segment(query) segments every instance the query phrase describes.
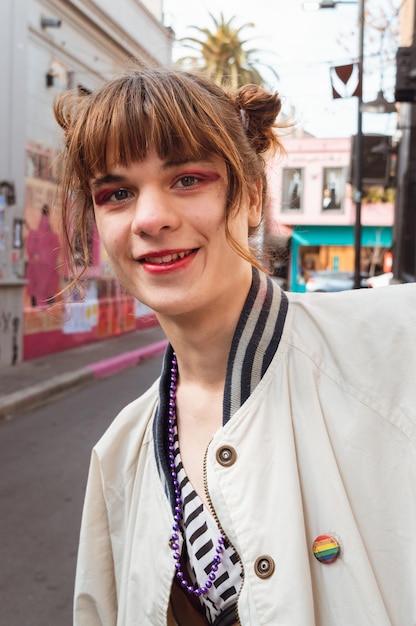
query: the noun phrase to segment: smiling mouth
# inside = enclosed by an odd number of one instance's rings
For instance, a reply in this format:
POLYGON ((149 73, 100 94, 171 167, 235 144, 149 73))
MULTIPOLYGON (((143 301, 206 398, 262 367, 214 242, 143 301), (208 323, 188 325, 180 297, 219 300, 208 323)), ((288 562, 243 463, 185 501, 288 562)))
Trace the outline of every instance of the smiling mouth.
POLYGON ((194 252, 193 250, 186 251, 168 254, 161 256, 147 256, 140 259, 140 263, 147 263, 156 265, 160 265, 172 263, 182 259, 188 256, 194 252))

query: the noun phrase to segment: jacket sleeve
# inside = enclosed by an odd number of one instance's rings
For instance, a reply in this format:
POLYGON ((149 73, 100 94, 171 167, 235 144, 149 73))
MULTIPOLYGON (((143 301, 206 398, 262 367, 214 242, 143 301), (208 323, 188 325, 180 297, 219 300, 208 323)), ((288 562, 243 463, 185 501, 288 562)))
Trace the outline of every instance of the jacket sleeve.
POLYGON ((108 513, 99 461, 94 450, 91 459, 81 526, 75 584, 74 607, 74 626, 116 626, 117 620, 117 597, 112 546, 109 528, 108 513))

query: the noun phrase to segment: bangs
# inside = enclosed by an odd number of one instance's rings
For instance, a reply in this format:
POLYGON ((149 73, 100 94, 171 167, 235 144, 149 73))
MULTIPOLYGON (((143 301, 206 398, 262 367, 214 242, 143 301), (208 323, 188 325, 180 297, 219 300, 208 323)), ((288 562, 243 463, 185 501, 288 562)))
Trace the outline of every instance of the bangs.
MULTIPOLYGON (((207 105, 206 90, 193 80, 181 81, 176 74, 174 82, 167 73, 156 76, 157 72, 149 73, 134 74, 88 96, 83 96, 85 107, 78 108, 75 126, 72 133, 73 145, 77 146, 79 167, 78 176, 82 187, 87 188, 91 179, 106 171, 112 162, 126 166, 131 163, 145 159, 150 149, 154 149, 162 160, 188 158, 198 160, 212 154, 222 157, 228 164, 235 159, 239 159, 238 154, 232 155, 222 144, 221 138, 226 135, 220 112, 213 98, 207 105)), ((235 110, 229 105, 231 115, 237 116, 235 110)))

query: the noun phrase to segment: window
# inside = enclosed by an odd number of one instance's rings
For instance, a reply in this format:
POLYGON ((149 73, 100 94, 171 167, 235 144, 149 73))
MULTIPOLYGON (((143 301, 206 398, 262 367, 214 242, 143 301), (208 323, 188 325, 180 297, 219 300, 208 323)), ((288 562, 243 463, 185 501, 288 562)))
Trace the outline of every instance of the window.
POLYGON ((334 210, 339 211, 341 210, 344 197, 345 187, 345 170, 342 168, 324 168, 323 175, 322 211, 327 211, 334 210))
POLYGON ((33 144, 29 144, 26 149, 26 176, 29 178, 34 178, 50 182, 54 182, 54 178, 52 168, 52 150, 50 149, 42 148, 33 144))
POLYGON ((282 211, 292 211, 294 210, 299 211, 303 209, 303 169, 286 168, 283 169, 282 192, 282 211))

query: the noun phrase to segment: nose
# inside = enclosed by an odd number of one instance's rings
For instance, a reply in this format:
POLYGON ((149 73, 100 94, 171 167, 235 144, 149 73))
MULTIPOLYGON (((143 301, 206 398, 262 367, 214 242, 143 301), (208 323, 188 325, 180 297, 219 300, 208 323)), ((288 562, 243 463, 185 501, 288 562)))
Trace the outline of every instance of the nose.
POLYGON ((178 228, 180 221, 179 215, 168 196, 161 190, 150 187, 141 189, 136 202, 133 220, 131 226, 133 233, 141 236, 145 235, 155 237, 163 230, 178 228))

